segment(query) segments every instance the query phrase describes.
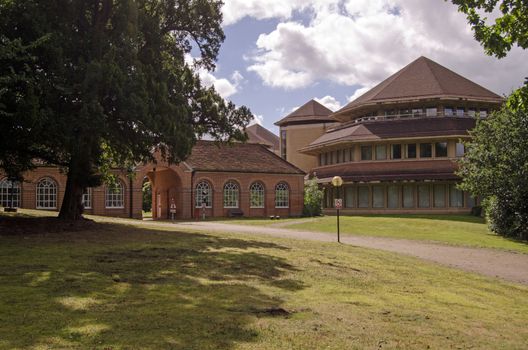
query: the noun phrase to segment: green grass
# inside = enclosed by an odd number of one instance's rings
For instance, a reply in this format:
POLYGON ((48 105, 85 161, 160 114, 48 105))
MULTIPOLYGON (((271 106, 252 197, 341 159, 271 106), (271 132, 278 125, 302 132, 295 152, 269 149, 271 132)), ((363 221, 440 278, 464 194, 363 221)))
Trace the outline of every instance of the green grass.
POLYGON ((244 235, 170 232, 154 225, 148 227, 120 224, 99 217, 95 223, 71 227, 72 232, 65 231, 50 218, 31 218, 29 214, 15 225, 0 221, 0 348, 13 349, 67 348, 94 349, 343 349, 386 348, 417 349, 433 348, 524 349, 528 338, 528 287, 504 282, 443 267, 395 254, 336 244, 244 235))
MULTIPOLYGON (((496 235, 490 231, 482 218, 466 215, 366 215, 364 216, 340 216, 340 230, 342 234, 385 237, 416 240, 433 241, 454 245, 476 247, 482 247, 528 253, 528 242, 522 242, 496 235)), ((325 216, 324 217, 300 219, 288 219, 280 221, 260 220, 246 220, 226 221, 226 223, 232 223, 269 226, 281 222, 281 228, 332 233, 336 232, 336 216, 325 216)))

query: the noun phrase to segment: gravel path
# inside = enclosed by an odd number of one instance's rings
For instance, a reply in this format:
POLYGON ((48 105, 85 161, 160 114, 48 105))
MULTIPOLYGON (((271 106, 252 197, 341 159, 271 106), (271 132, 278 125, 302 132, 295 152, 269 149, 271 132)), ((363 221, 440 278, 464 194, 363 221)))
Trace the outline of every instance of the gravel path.
MULTIPOLYGON (((528 254, 517 253, 491 249, 481 248, 458 247, 435 243, 422 241, 377 237, 342 235, 340 242, 357 246, 377 249, 404 254, 456 268, 485 275, 528 285, 528 254)), ((330 242, 336 242, 336 235, 318 232, 301 231, 272 227, 264 227, 244 225, 228 224, 213 222, 158 223, 150 221, 149 224, 160 225, 177 229, 190 229, 202 231, 206 231, 269 235, 270 236, 330 242)))

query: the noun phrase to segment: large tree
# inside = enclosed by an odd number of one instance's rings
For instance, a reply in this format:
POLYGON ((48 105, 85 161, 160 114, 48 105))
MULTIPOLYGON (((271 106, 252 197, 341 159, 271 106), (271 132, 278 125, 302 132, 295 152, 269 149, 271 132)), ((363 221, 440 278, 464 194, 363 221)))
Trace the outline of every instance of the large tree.
POLYGON ((177 163, 188 156, 197 138, 207 133, 216 139, 227 141, 245 139, 244 127, 253 116, 246 107, 237 108, 220 97, 214 89, 203 87, 196 73, 198 66, 212 71, 224 36, 221 26, 221 1, 217 0, 0 0, 0 124, 2 131, 0 166, 14 179, 24 170, 31 167, 36 160, 59 166, 68 174, 64 198, 59 217, 67 219, 81 218, 81 200, 83 189, 101 184, 101 176, 113 167, 131 168, 134 164, 152 159, 154 147, 170 162, 177 163), (187 62, 192 55, 196 57, 191 65, 187 62))
POLYGON ((453 4, 457 5, 459 11, 465 14, 472 29, 474 31, 475 39, 481 43, 488 55, 493 55, 499 58, 505 57, 514 44, 524 49, 528 48, 528 1, 524 0, 451 0, 453 4), (497 17, 493 20, 488 19, 488 17, 497 17))

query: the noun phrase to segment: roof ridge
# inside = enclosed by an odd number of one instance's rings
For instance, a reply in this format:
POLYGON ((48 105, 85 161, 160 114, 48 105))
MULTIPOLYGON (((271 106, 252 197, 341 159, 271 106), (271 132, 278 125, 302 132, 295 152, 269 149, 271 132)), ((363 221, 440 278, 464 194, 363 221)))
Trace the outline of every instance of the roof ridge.
POLYGON ((440 90, 443 94, 447 94, 447 90, 444 87, 439 80, 438 76, 435 73, 430 64, 435 62, 425 56, 421 56, 421 58, 423 57, 425 63, 428 69, 434 78, 434 81, 436 85, 440 88, 440 90))
POLYGON ((410 68, 410 66, 422 58, 426 58, 424 56, 420 56, 420 57, 416 59, 402 68, 398 71, 387 78, 380 83, 379 82, 378 86, 389 80, 391 80, 384 87, 373 96, 373 100, 374 99, 386 88, 393 84, 395 80, 399 77, 410 68))

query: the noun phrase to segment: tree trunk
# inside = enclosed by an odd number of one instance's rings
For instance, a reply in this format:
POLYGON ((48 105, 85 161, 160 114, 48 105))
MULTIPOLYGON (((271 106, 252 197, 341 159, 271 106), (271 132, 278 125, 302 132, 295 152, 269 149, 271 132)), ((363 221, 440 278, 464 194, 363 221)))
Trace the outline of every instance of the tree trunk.
POLYGON ((82 203, 82 195, 85 187, 79 184, 79 180, 77 168, 74 164, 76 162, 71 162, 68 173, 66 187, 63 200, 59 214, 59 218, 63 220, 78 220, 82 219, 82 214, 83 210, 82 203))

